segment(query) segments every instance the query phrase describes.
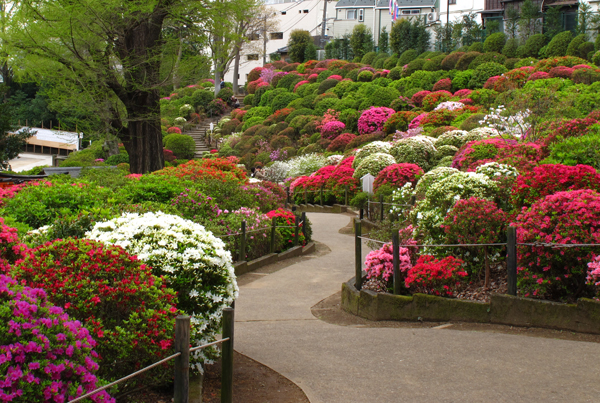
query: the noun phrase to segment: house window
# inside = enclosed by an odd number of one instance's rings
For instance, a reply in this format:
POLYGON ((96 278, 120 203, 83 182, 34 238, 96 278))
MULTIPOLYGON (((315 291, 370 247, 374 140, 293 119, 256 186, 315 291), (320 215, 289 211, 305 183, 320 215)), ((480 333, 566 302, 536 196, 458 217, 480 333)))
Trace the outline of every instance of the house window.
POLYGON ((456 4, 456 0, 449 0, 448 4, 450 5, 454 5, 456 4))
POLYGON ((283 11, 282 10, 281 15, 286 15, 287 11, 283 11))
POLYGON ((355 9, 350 9, 346 11, 346 19, 351 20, 355 20, 357 17, 357 10, 355 9))
POLYGON ((248 39, 252 41, 259 40, 260 38, 260 34, 256 32, 252 33, 251 32, 248 36, 248 39))
POLYGON ((358 20, 359 22, 363 22, 364 20, 364 9, 359 9, 358 12, 358 20))
POLYGON ((308 9, 304 9, 303 12, 305 13, 309 13, 309 10, 308 9))
POLYGON ((402 15, 416 15, 420 14, 420 9, 406 9, 402 10, 402 15))
POLYGON ((273 40, 278 40, 283 39, 283 32, 273 32, 271 33, 270 34, 270 39, 273 40))
POLYGON ((247 55, 247 61, 251 61, 255 60, 253 61, 259 60, 259 55, 257 54, 251 54, 247 55))

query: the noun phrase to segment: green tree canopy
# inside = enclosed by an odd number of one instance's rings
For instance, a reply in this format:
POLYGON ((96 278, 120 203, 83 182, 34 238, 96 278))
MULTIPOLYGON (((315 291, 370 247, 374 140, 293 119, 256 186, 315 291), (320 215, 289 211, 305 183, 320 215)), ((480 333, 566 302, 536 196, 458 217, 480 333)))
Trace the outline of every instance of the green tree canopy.
POLYGON ((363 24, 359 24, 354 26, 352 34, 350 38, 350 45, 355 57, 362 58, 367 53, 373 50, 373 39, 371 31, 363 24))
POLYGON ((289 55, 291 61, 294 62, 301 63, 305 61, 305 55, 307 46, 312 42, 312 38, 309 32, 304 30, 293 30, 290 35, 288 43, 289 55))

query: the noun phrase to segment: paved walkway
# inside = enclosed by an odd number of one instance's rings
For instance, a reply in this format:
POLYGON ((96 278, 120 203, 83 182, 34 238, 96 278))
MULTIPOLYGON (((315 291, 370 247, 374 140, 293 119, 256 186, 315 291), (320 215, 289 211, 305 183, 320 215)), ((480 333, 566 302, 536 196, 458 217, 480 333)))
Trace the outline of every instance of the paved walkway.
POLYGON ((494 333, 425 328, 372 328, 329 324, 315 318, 309 309, 316 303, 340 290, 343 282, 353 277, 353 242, 351 236, 339 234, 338 230, 349 223, 349 216, 318 213, 309 213, 315 240, 325 243, 332 250, 329 254, 295 264, 242 286, 236 306, 236 350, 266 365, 285 376, 302 388, 312 403, 393 402, 600 402, 600 344, 494 333))

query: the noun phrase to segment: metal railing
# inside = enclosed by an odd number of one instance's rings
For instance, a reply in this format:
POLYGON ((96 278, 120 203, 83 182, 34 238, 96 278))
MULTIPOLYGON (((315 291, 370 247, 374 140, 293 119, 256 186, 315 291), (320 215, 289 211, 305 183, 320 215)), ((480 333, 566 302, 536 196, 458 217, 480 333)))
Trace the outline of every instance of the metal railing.
MULTIPOLYGON (((517 250, 517 246, 546 247, 558 249, 563 248, 590 247, 600 247, 600 244, 570 244, 548 243, 535 243, 517 242, 517 227, 509 226, 506 233, 507 242, 501 243, 461 244, 399 244, 399 236, 396 231, 392 236, 393 276, 393 293, 397 295, 401 293, 405 288, 401 281, 402 277, 399 268, 400 247, 408 248, 425 247, 437 248, 440 247, 447 247, 451 248, 460 247, 493 247, 502 246, 506 247, 507 294, 517 296, 517 267, 518 263, 517 250)), ((358 291, 362 288, 363 276, 362 241, 364 240, 380 244, 389 244, 390 242, 379 241, 362 235, 362 218, 357 218, 354 222, 355 244, 355 287, 358 291)))
POLYGON ((175 333, 175 341, 174 345, 176 353, 169 356, 140 370, 69 401, 68 403, 76 403, 125 381, 135 377, 171 360, 175 360, 174 365, 174 403, 187 403, 189 399, 189 353, 222 343, 221 350, 222 354, 221 389, 221 403, 232 403, 233 393, 233 353, 234 331, 234 308, 224 308, 222 319, 222 339, 206 344, 190 348, 190 317, 181 315, 176 318, 175 333))

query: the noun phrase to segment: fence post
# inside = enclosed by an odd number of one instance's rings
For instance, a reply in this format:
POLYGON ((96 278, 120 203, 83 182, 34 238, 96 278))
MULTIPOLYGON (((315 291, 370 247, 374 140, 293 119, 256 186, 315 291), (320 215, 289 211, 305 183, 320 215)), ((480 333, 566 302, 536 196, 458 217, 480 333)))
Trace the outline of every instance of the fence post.
POLYGON ((399 295, 401 290, 403 286, 401 283, 401 279, 399 267, 399 236, 397 231, 394 231, 394 234, 392 236, 392 243, 393 265, 393 291, 394 295, 399 295))
POLYGON ((380 221, 383 221, 384 217, 384 199, 383 195, 380 195, 380 221))
POLYGON ((233 399, 233 364, 234 342, 234 309, 230 308, 223 308, 222 338, 228 338, 230 339, 222 343, 222 369, 221 392, 221 403, 232 403, 233 399))
POLYGON ((298 246, 299 230, 299 225, 300 217, 299 215, 295 215, 295 227, 294 232, 295 230, 294 241, 293 246, 298 246))
POLYGON ((507 264, 508 286, 507 294, 515 296, 517 295, 517 256, 516 233, 516 228, 510 225, 507 230, 507 264))
POLYGON ((360 220, 363 220, 364 218, 364 208, 360 208, 359 216, 360 220))
POLYGON ((322 206, 324 205, 323 198, 324 197, 323 192, 324 184, 321 184, 320 189, 320 205, 322 206))
POLYGON ((272 221, 271 233, 270 242, 270 253, 274 253, 275 247, 276 228, 276 224, 277 218, 273 216, 272 221))
POLYGON ((244 219, 241 224, 240 246, 239 255, 239 261, 245 261, 246 259, 245 252, 246 254, 245 248, 246 250, 246 222, 244 219))
POLYGON ((181 354, 174 359, 174 403, 188 403, 189 399, 189 358, 190 336, 190 317, 180 315, 176 317, 175 340, 175 352, 180 352, 181 354))
POLYGON ((301 217, 302 229, 302 233, 305 238, 305 242, 307 240, 306 235, 306 212, 302 212, 301 217))
POLYGON ((349 188, 347 184, 345 186, 344 205, 347 206, 348 204, 348 194, 349 188))
POLYGON ((361 220, 355 220, 354 224, 355 236, 355 288, 359 291, 362 287, 362 239, 360 238, 362 234, 361 229, 362 225, 361 220))

